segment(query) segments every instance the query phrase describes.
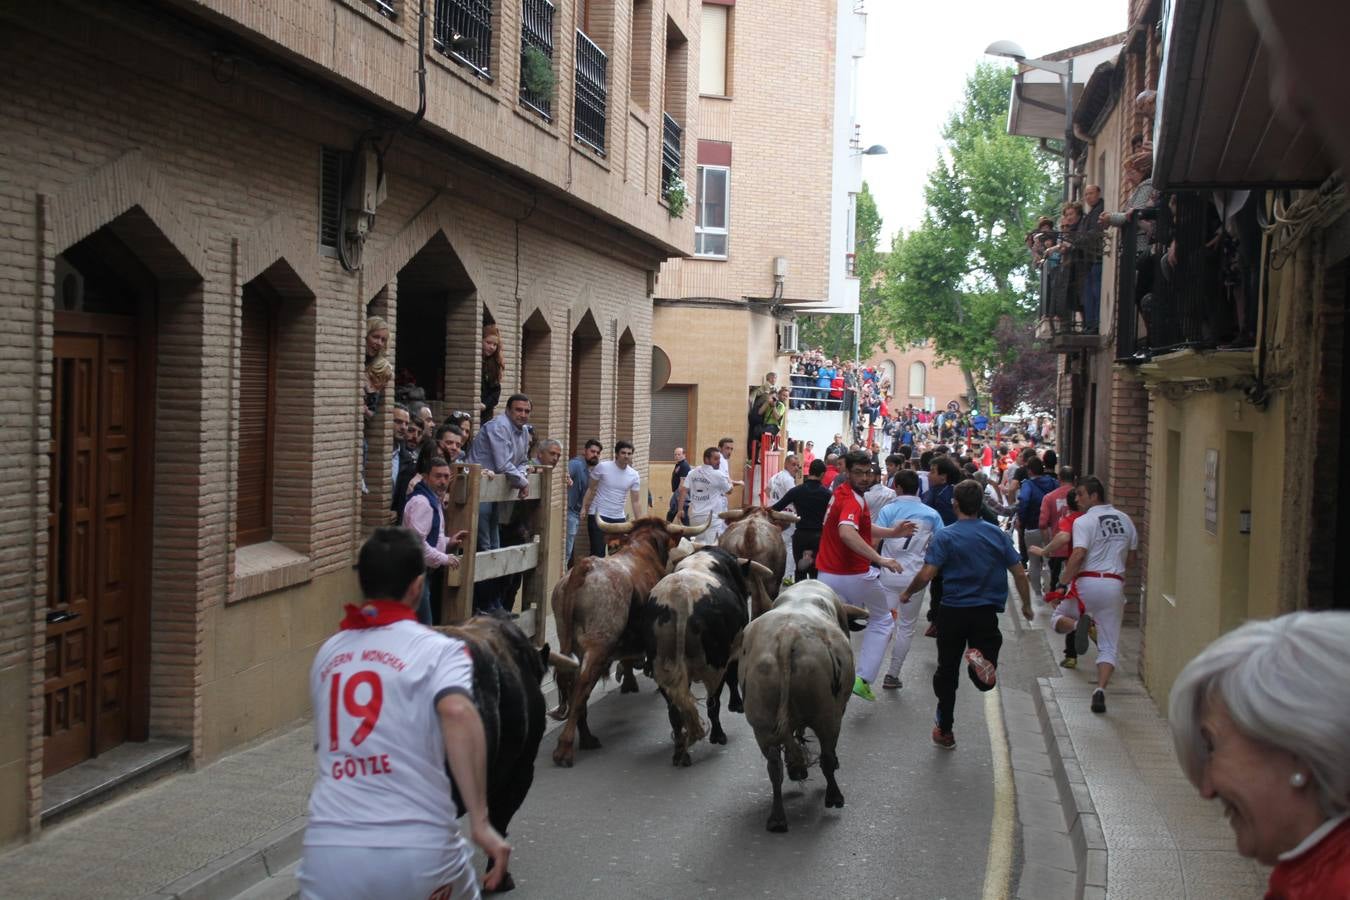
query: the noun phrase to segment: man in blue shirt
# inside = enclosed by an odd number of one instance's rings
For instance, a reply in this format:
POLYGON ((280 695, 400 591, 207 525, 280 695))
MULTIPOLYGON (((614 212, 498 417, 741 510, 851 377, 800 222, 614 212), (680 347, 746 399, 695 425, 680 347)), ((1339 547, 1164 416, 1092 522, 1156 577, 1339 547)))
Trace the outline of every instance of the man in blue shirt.
POLYGON ((598 440, 591 438, 586 441, 581 455, 571 459, 568 464, 567 521, 565 549, 566 565, 570 568, 573 563, 573 550, 581 516, 581 504, 590 483, 590 472, 598 463, 603 447, 598 440))
MULTIPOLYGON (((515 394, 508 399, 505 411, 489 421, 471 443, 465 457, 465 462, 482 466, 485 477, 505 477, 517 491, 519 500, 526 500, 529 494, 527 465, 531 436, 526 427, 533 406, 527 395, 515 394)), ((500 507, 494 502, 480 502, 477 551, 500 548, 500 507)), ((474 604, 477 611, 500 615, 507 614, 500 599, 485 581, 475 588, 474 604), (480 588, 485 596, 479 597, 480 588)))
POLYGON ((899 597, 901 605, 908 603, 940 572, 945 586, 937 618, 938 667, 932 679, 938 702, 932 741, 945 749, 955 749, 955 740, 952 731, 960 665, 964 658, 972 682, 982 693, 995 687, 997 659, 1002 640, 998 619, 1007 602, 1006 572, 1012 574, 1020 597, 1022 614, 1027 621, 1033 620, 1029 582, 1018 553, 1005 531, 980 519, 984 489, 975 480, 965 480, 954 487, 956 522, 936 533, 930 543, 923 568, 899 597))

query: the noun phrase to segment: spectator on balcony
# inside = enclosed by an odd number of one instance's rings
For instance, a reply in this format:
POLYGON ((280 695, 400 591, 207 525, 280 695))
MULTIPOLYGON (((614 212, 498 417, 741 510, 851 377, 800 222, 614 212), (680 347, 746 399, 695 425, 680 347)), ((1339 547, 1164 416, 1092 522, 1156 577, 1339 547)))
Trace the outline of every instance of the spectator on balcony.
POLYGON ((1084 213, 1077 224, 1075 246, 1081 257, 1079 261, 1086 271, 1082 287, 1082 301, 1084 316, 1084 330, 1091 334, 1098 331, 1099 324, 1103 262, 1101 245, 1103 202, 1101 188, 1093 183, 1084 187, 1083 196, 1084 213))
POLYGON ((817 368, 816 393, 818 408, 824 408, 829 397, 831 388, 836 371, 834 363, 823 363, 817 368))
POLYGON ((458 427, 452 424, 446 424, 437 428, 435 432, 435 439, 439 455, 452 465, 461 461, 463 454, 463 433, 458 427))
POLYGON ((1038 219, 1036 230, 1028 233, 1025 242, 1031 254, 1034 267, 1040 268, 1044 262, 1046 249, 1054 242, 1054 220, 1048 216, 1043 216, 1038 219))
POLYGON ((786 437, 786 422, 788 411, 789 392, 787 388, 780 388, 776 394, 771 394, 765 401, 762 419, 762 434, 773 435, 772 446, 776 448, 781 447, 786 437))
POLYGON ((466 451, 472 442, 474 418, 470 413, 462 410, 453 410, 446 418, 443 424, 452 424, 458 427, 461 431, 463 447, 466 451))
POLYGON ((1049 296, 1045 311, 1047 316, 1065 322, 1071 322, 1080 304, 1080 293, 1078 289, 1078 275, 1073 254, 1074 244, 1073 239, 1081 220, 1082 208, 1075 200, 1062 206, 1060 225, 1053 244, 1046 248, 1045 255, 1049 296))
POLYGON ((500 399, 502 377, 504 373, 505 365, 502 350, 502 342, 498 325, 488 324, 484 326, 481 344, 482 363, 480 381, 480 420, 484 425, 495 416, 495 408, 500 399))
MULTIPOLYGON (((523 500, 529 497, 528 473, 526 467, 531 436, 526 426, 532 409, 531 400, 525 394, 515 394, 508 398, 505 411, 485 424, 465 456, 465 461, 482 466, 484 478, 505 477, 517 491, 518 499, 523 500)), ((480 502, 478 529, 478 551, 500 549, 501 508, 496 502, 480 502)), ((502 616, 507 614, 498 596, 489 588, 480 594, 475 590, 474 601, 475 611, 502 616)))
POLYGON ((409 444, 408 435, 410 420, 410 414, 404 405, 395 403, 392 415, 394 428, 393 443, 391 458, 391 474, 390 483, 391 487, 398 485, 400 472, 405 467, 411 469, 415 464, 414 448, 409 444))

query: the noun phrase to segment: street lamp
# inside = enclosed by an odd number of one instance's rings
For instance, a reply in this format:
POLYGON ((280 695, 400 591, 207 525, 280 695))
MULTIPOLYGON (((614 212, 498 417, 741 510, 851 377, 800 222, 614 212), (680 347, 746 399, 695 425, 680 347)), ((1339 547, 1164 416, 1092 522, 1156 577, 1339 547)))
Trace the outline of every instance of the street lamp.
POLYGON ((885 146, 878 144, 874 144, 865 149, 857 149, 851 155, 858 156, 874 156, 887 155, 888 151, 885 146))
POLYGON ((1064 202, 1069 201, 1071 193, 1072 167, 1070 150, 1073 140, 1073 57, 1063 61, 1053 61, 1040 58, 1028 59, 1025 52, 1016 42, 1000 40, 989 45, 984 53, 994 56, 1012 59, 1019 63, 1029 67, 1049 72, 1058 76, 1064 89, 1065 131, 1064 156, 1064 202))

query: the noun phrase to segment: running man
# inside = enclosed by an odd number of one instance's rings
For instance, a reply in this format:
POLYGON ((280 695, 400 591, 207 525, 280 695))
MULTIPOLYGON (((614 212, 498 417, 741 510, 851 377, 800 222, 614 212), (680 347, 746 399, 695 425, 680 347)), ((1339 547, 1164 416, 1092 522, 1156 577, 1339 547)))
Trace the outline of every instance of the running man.
POLYGON ((1027 622, 1033 619, 1029 579, 1008 533, 980 518, 984 492, 978 481, 966 480, 957 484, 953 492, 957 521, 938 532, 930 542, 922 569, 898 598, 902 606, 910 603, 941 572, 944 588, 937 615, 938 666, 932 681, 938 702, 932 741, 943 749, 954 749, 954 703, 959 681, 959 667, 964 658, 971 681, 983 693, 996 685, 997 660, 1002 641, 998 620, 1007 602, 1006 573, 1012 573, 1021 601, 1021 611, 1027 622))
MULTIPOLYGON (((1097 686, 1090 701, 1093 713, 1106 712, 1105 691, 1114 670, 1125 602, 1124 583, 1126 570, 1136 565, 1138 541, 1136 529, 1130 518, 1106 501, 1106 488, 1096 476, 1087 475, 1078 480, 1075 492, 1081 514, 1072 525, 1072 550, 1061 581, 1071 587, 1070 595, 1056 607, 1052 623, 1056 633, 1066 633, 1081 628, 1077 600, 1081 600, 1097 631, 1097 686)), ((1080 654, 1086 647, 1081 639, 1077 648, 1080 654)))
POLYGON ((710 520, 711 526, 693 538, 694 543, 701 545, 713 545, 726 527, 725 521, 718 517, 717 513, 725 509, 726 495, 732 488, 732 482, 726 473, 720 468, 721 454, 717 447, 708 447, 703 454, 703 464, 693 469, 682 482, 679 493, 679 505, 682 509, 687 505, 690 522, 694 526, 710 520))
MULTIPOLYGON (((900 673, 910 648, 923 602, 923 591, 919 592, 917 598, 901 605, 899 599, 923 566, 927 548, 934 535, 942 530, 944 524, 938 513, 923 503, 918 495, 920 486, 918 474, 911 470, 900 470, 893 480, 899 493, 895 499, 881 509, 876 520, 877 526, 890 527, 902 521, 913 521, 917 528, 911 536, 885 539, 880 546, 883 554, 897 560, 901 565, 901 573, 882 572, 880 582, 886 593, 891 618, 897 625, 889 669, 881 685, 886 689, 899 689, 903 687, 900 673)), ((868 671, 875 679, 875 670, 870 668, 871 660, 860 660, 858 672, 868 671)), ((876 663, 878 667, 886 649, 884 643, 876 663)))
POLYGON ((832 499, 832 493, 823 485, 821 480, 827 470, 824 460, 816 459, 810 463, 806 477, 801 484, 794 487, 773 504, 774 511, 786 511, 790 506, 799 518, 794 531, 791 550, 797 572, 804 578, 815 578, 818 574, 815 565, 825 518, 832 499))
MULTIPOLYGON (((848 480, 835 490, 825 518, 816 565, 819 580, 833 589, 846 603, 865 608, 870 616, 863 638, 859 658, 874 660, 870 675, 874 678, 894 623, 878 577, 883 569, 899 574, 901 567, 895 559, 882 556, 873 549, 873 540, 912 535, 916 526, 911 522, 903 522, 893 528, 873 528, 870 514, 862 496, 871 482, 873 465, 870 455, 864 451, 850 451, 844 459, 848 480)), ((865 700, 875 701, 869 680, 862 677, 863 668, 859 665, 853 688, 854 694, 865 700)))
POLYGON ((310 798, 302 862, 297 876, 302 899, 382 900, 386 898, 479 897, 470 847, 459 831, 452 789, 457 789, 467 809, 471 840, 485 851, 493 866, 483 887, 494 891, 506 876, 511 848, 488 821, 484 728, 472 699, 472 659, 464 643, 418 624, 415 611, 421 597, 424 569, 420 538, 405 528, 381 527, 363 545, 357 562, 363 605, 348 605, 339 631, 320 648, 310 672, 319 776, 310 798))

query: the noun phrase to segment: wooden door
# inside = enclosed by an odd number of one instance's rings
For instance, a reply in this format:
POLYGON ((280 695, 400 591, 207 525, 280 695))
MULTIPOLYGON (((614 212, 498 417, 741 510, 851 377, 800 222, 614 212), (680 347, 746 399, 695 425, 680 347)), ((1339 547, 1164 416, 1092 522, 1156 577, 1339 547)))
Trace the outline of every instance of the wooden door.
POLYGON ((135 533, 136 466, 135 419, 135 338, 116 329, 102 334, 57 334, 54 346, 53 398, 48 529, 49 544, 44 709, 44 773, 50 775, 122 743, 128 735, 132 672, 136 661, 134 618, 136 610, 139 563, 135 533))

